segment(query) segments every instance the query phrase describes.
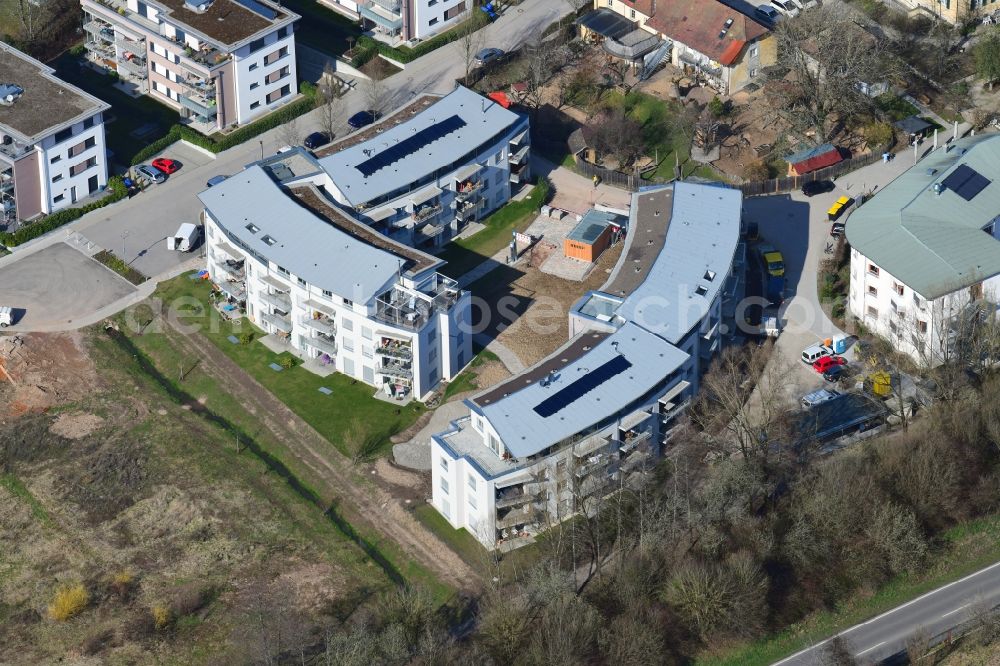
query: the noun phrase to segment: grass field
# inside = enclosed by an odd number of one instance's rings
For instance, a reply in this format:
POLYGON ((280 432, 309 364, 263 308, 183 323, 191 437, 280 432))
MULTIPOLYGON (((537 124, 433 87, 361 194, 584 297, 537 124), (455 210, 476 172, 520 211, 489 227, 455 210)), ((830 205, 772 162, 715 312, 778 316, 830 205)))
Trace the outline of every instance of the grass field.
POLYGON ((904 576, 897 578, 870 596, 857 595, 833 610, 818 613, 774 636, 742 646, 720 655, 705 655, 695 661, 695 666, 766 666, 867 619, 1000 560, 1000 515, 995 515, 954 528, 943 535, 944 545, 940 555, 920 575, 904 576))
MULTIPOLYGON (((202 334, 346 455, 351 455, 344 443, 346 434, 362 435, 366 442, 365 449, 372 455, 380 455, 388 450, 390 436, 410 426, 425 409, 421 403, 414 402, 402 407, 375 399, 373 387, 338 373, 322 378, 300 367, 277 372, 268 366, 281 358, 256 341, 248 345, 230 343, 228 337, 251 325, 246 319, 239 324, 225 321, 208 305, 209 285, 203 280, 192 281, 185 275, 160 285, 155 295, 168 304, 194 301, 200 304, 201 317, 193 317, 188 321, 200 325, 202 334), (320 386, 332 389, 332 396, 319 392, 320 386)), ((255 339, 263 336, 263 332, 254 327, 255 339)))
POLYGON ((512 231, 524 231, 536 217, 542 205, 548 197, 549 189, 547 181, 542 179, 523 200, 510 202, 488 217, 483 222, 485 228, 469 237, 450 242, 438 256, 448 263, 441 271, 446 275, 456 279, 488 259, 508 245, 512 238, 512 231))

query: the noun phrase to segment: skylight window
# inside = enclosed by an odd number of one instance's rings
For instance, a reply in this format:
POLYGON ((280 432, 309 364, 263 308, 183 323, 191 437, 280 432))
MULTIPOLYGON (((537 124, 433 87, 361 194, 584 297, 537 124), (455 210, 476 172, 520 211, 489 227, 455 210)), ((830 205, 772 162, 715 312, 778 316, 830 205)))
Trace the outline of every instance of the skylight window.
POLYGON ((272 237, 268 235, 264 235, 261 239, 265 244, 269 246, 273 246, 276 242, 276 240, 272 237))
POLYGON ((250 232, 250 233, 255 234, 259 231, 259 227, 258 227, 252 223, 248 223, 245 228, 250 232))

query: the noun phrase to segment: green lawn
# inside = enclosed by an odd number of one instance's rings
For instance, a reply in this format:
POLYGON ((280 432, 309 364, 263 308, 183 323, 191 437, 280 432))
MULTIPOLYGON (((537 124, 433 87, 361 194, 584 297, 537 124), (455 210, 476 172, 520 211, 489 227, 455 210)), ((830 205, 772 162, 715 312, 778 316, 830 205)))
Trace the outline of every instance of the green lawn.
POLYGON ((39 501, 21 481, 18 477, 10 473, 0 474, 0 486, 4 487, 12 494, 27 504, 30 508, 35 519, 41 524, 46 527, 52 526, 51 518, 45 509, 39 501))
POLYGON ((474 268, 507 246, 512 239, 512 231, 524 231, 536 217, 541 206, 547 199, 549 190, 548 181, 541 180, 523 200, 510 202, 483 221, 485 228, 469 237, 450 242, 438 256, 448 262, 441 272, 450 277, 457 278, 474 268))
MULTIPOLYGON (((193 317, 189 320, 202 326, 201 333, 346 455, 350 455, 344 439, 348 433, 364 438, 366 451, 371 455, 384 454, 390 446, 389 437, 411 425, 425 409, 421 403, 413 402, 404 407, 374 399, 375 388, 338 373, 322 378, 300 367, 277 372, 268 366, 281 358, 256 341, 248 345, 230 343, 227 336, 238 335, 241 327, 252 326, 246 319, 240 324, 224 321, 215 310, 207 305, 210 288, 206 281, 193 281, 183 275, 159 286, 156 295, 168 306, 196 299, 203 313, 207 310, 208 316, 193 317), (320 386, 333 390, 332 396, 319 393, 320 386)), ((264 334, 254 327, 255 339, 264 334)), ((189 305, 184 311, 193 311, 189 305)))
POLYGON ((179 121, 179 113, 145 95, 134 99, 113 86, 113 79, 90 68, 81 65, 79 59, 65 52, 52 64, 60 78, 111 104, 111 111, 116 119, 105 127, 108 148, 114 152, 115 163, 126 165, 131 163, 133 156, 150 143, 166 135, 169 129, 179 121), (130 133, 140 127, 153 122, 158 126, 157 131, 144 138, 132 137, 130 133))
POLYGON ((901 97, 890 93, 886 93, 875 98, 876 106, 882 111, 887 114, 891 121, 898 121, 919 114, 919 110, 912 104, 901 97))
POLYGON ((868 597, 858 595, 832 610, 818 613, 774 636, 741 646, 723 655, 706 655, 696 660, 696 666, 766 666, 869 618, 902 604, 940 586, 974 572, 1000 560, 1000 513, 956 527, 943 534, 944 550, 921 574, 899 577, 868 597))
POLYGON ((499 357, 487 349, 483 349, 470 363, 468 367, 451 381, 448 384, 443 395, 442 402, 447 402, 451 396, 464 392, 478 389, 477 378, 474 368, 481 366, 485 361, 499 361, 499 357))

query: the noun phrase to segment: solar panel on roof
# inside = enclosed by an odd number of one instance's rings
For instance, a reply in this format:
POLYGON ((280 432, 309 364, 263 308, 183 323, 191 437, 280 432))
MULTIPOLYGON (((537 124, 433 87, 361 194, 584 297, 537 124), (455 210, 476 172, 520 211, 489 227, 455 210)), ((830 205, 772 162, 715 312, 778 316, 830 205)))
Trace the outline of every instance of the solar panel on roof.
POLYGON ((269 20, 274 20, 277 16, 277 12, 271 8, 264 5, 256 0, 234 0, 247 9, 269 20))
POLYGON ((544 418, 551 416, 574 402, 602 384, 630 368, 632 364, 623 356, 618 355, 597 368, 592 370, 541 402, 533 408, 538 415, 544 418))
POLYGON ((387 148, 376 155, 360 163, 355 167, 363 176, 367 177, 390 165, 422 150, 432 143, 464 127, 467 122, 457 115, 452 115, 444 120, 417 132, 411 136, 387 148))
POLYGON ((967 165, 958 165, 958 167, 941 183, 948 189, 953 191, 967 201, 970 201, 984 189, 991 181, 967 165))

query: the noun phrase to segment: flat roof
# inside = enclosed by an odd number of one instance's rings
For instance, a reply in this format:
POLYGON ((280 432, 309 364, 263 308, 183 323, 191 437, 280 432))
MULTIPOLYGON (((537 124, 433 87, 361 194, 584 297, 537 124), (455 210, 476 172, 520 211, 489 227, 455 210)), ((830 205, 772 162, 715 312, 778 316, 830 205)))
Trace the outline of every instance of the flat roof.
MULTIPOLYGON (((688 355, 665 340, 629 321, 613 334, 604 337, 586 353, 555 371, 551 382, 534 381, 497 402, 483 406, 481 410, 512 455, 519 458, 535 454, 577 433, 614 415, 641 397, 666 378, 687 360, 688 355)), ((594 335, 587 331, 581 338, 594 335)), ((522 376, 518 376, 521 382, 528 381, 522 376)))
MULTIPOLYGON (((742 209, 742 195, 739 190, 717 185, 678 181, 673 184, 672 209, 663 247, 655 257, 644 280, 628 295, 616 315, 634 322, 676 344, 705 316, 722 287, 730 270, 739 240, 742 209)), ((630 228, 655 230, 664 216, 664 191, 660 191, 633 194, 630 228)), ((631 249, 620 259, 619 272, 630 270, 631 249)), ((633 247, 639 238, 632 238, 633 247)))
POLYGON ((6 132, 27 143, 35 143, 51 133, 109 108, 109 104, 59 79, 53 74, 55 70, 0 41, 0 83, 14 84, 23 89, 23 94, 10 106, 0 105, 0 127, 6 132))
POLYGON ((613 213, 591 209, 584 215, 580 221, 566 236, 567 239, 587 244, 593 244, 610 225, 614 223, 618 223, 618 216, 613 213))
POLYGON ((171 21, 187 26, 209 38, 228 46, 236 44, 266 30, 277 26, 289 19, 296 20, 299 16, 268 0, 252 0, 241 2, 237 0, 214 0, 204 12, 196 12, 189 8, 184 0, 150 0, 151 5, 164 7, 171 21), (268 18, 263 14, 248 7, 259 5, 264 13, 273 13, 274 18, 268 18))
POLYGON ((673 210, 673 186, 667 186, 643 193, 632 195, 632 205, 630 212, 625 248, 610 278, 600 290, 614 296, 626 297, 645 281, 656 259, 663 249, 673 210), (640 220, 638 206, 644 206, 645 212, 640 220))
POLYGON ((405 187, 419 179, 449 166, 482 144, 492 136, 521 122, 521 117, 492 100, 464 87, 460 86, 430 107, 412 116, 404 122, 383 131, 367 141, 355 144, 320 158, 319 162, 341 194, 352 205, 362 204, 405 187))
POLYGON ((409 103, 388 115, 384 116, 374 123, 314 151, 315 155, 320 158, 328 156, 369 140, 389 128, 398 125, 431 106, 441 99, 441 95, 429 94, 422 94, 414 99, 409 103))
POLYGON ((1000 242, 983 230, 1000 219, 1000 135, 991 134, 965 138, 951 144, 950 150, 936 149, 883 188, 851 214, 846 225, 847 238, 853 248, 923 297, 932 300, 1000 274, 1000 242))
POLYGON ((367 303, 393 283, 400 269, 400 261, 396 254, 363 241, 317 215, 288 194, 259 166, 254 165, 198 195, 207 210, 230 234, 246 246, 315 286, 360 303, 367 303), (257 231, 247 228, 251 223, 257 231))

